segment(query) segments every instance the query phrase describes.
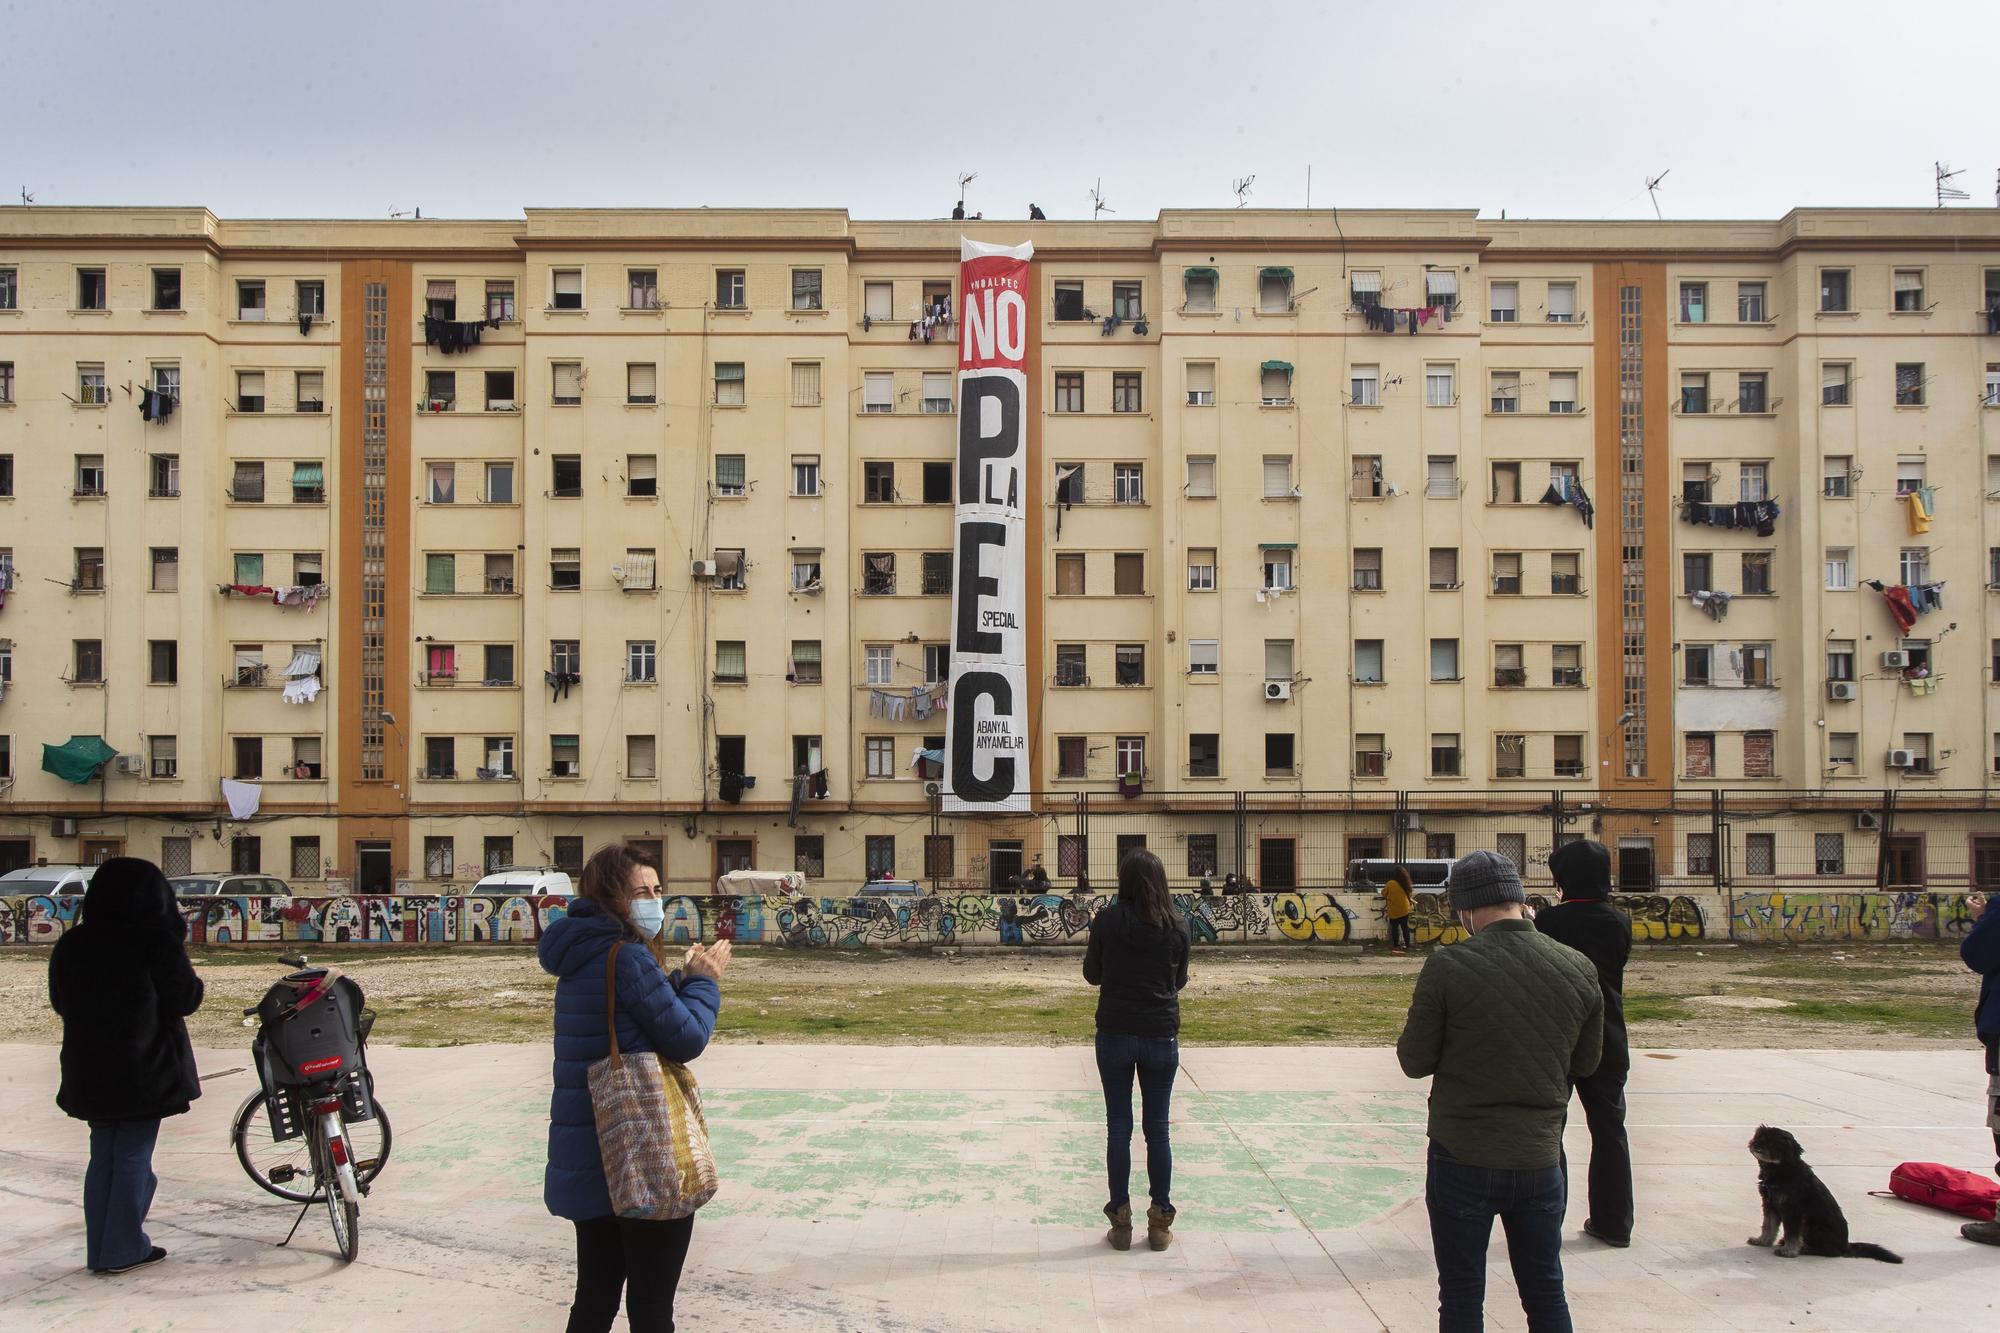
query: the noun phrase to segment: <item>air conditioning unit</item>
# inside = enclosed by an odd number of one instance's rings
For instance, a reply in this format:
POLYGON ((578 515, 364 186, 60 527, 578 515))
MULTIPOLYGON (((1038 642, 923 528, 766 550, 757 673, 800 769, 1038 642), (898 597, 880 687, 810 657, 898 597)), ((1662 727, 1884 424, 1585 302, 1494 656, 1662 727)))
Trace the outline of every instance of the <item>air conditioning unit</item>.
POLYGON ((1880 817, 1872 811, 1857 811, 1854 817, 1854 827, 1859 830, 1878 830, 1880 826, 1880 817))
POLYGON ((1892 650, 1881 653, 1881 664, 1884 669, 1899 670, 1907 668, 1910 664, 1910 654, 1903 650, 1892 650))
POLYGON ((1264 683, 1264 696, 1267 701, 1282 701, 1289 700, 1292 696, 1293 684, 1289 681, 1272 680, 1264 683))
POLYGON ((716 578, 718 571, 717 561, 709 560, 697 560, 691 562, 690 571, 692 576, 696 578, 716 578))
POLYGON ((78 822, 75 818, 67 817, 52 817, 51 822, 51 831, 53 837, 64 838, 75 837, 78 833, 78 822))
POLYGON ((1856 683, 1851 681, 1828 681, 1827 686, 1827 697, 1833 701, 1855 701, 1858 697, 1858 688, 1856 683))
POLYGON ((1405 811, 1396 816, 1397 827, 1403 831, 1422 831, 1421 818, 1420 812, 1410 811, 1405 811))
MULTIPOLYGON (((1887 752, 1886 763, 1889 768, 1907 769, 1915 766, 1916 758, 1914 751, 1906 749, 1893 749, 1887 752)), ((1884 654, 1889 655, 1901 656, 1901 654, 1884 654)))
POLYGON ((116 771, 122 774, 136 776, 142 775, 145 767, 143 757, 139 755, 121 755, 116 756, 115 763, 116 771))

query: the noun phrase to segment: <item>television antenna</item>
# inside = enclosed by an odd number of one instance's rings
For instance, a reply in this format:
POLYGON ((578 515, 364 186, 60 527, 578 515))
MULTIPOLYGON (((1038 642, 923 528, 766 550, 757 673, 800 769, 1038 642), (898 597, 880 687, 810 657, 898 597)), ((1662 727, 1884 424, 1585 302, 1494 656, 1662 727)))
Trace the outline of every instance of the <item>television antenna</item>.
POLYGON ((1098 178, 1097 182, 1090 192, 1090 196, 1093 202, 1093 221, 1097 220, 1098 216, 1103 213, 1117 211, 1105 203, 1101 188, 1101 178, 1098 178))
POLYGON ((1934 162, 1936 206, 1941 208, 1949 201, 1967 201, 1970 197, 1969 193, 1950 184, 1953 179, 1963 173, 1963 169, 1954 171, 1947 169, 1947 164, 1940 162, 1934 162))
POLYGON ((1657 191, 1672 169, 1668 169, 1646 180, 1645 188, 1649 195, 1656 214, 1656 220, 1663 220, 1657 197, 1657 191))
POLYGON ((1232 180, 1231 188, 1237 199, 1236 207, 1241 208, 1246 206, 1251 187, 1255 178, 1254 173, 1243 178, 1232 180))
POLYGON ((966 188, 971 182, 977 178, 978 172, 960 173, 957 179, 958 191, 958 206, 962 211, 965 202, 966 188))
POLYGON ((34 196, 23 185, 20 190, 20 196, 23 207, 31 205, 35 202, 34 196))

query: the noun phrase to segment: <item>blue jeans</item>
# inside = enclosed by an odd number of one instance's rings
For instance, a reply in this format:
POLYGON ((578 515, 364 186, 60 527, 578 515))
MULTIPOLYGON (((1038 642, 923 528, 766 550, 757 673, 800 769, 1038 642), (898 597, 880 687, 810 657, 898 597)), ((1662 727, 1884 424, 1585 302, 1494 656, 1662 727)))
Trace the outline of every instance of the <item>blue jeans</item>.
POLYGON ((1506 1236, 1510 1262, 1531 1333, 1573 1333, 1565 1297, 1561 1261, 1562 1226, 1567 1202, 1565 1177, 1560 1166, 1529 1170, 1486 1168, 1463 1163, 1434 1141, 1430 1144, 1426 1196, 1439 1279, 1439 1333, 1482 1333, 1487 1253, 1493 1219, 1499 1216, 1506 1236))
POLYGON ((153 1245, 143 1226, 158 1182, 150 1166, 160 1127, 159 1119, 122 1121, 90 1121, 90 1156, 84 1179, 84 1206, 86 1218, 86 1264, 93 1270, 125 1267, 147 1257, 153 1245))
POLYGON ((1132 1092, 1135 1071, 1140 1088, 1150 1198, 1154 1206, 1170 1212, 1172 1158, 1169 1134, 1169 1112, 1172 1089, 1178 1066, 1178 1038, 1124 1036, 1101 1033, 1096 1036, 1096 1056, 1106 1102, 1107 1124, 1107 1167, 1111 1207, 1115 1208, 1130 1203, 1132 1092))

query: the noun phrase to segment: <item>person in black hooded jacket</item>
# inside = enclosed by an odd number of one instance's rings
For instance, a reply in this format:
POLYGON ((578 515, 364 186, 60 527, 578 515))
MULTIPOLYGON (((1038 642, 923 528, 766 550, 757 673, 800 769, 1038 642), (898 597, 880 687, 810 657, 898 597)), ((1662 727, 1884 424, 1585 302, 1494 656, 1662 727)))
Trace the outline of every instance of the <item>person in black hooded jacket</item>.
POLYGON ((121 1273, 166 1258, 166 1250, 153 1244, 143 1227, 157 1183, 150 1166, 162 1118, 185 1113, 200 1094, 199 1077, 185 1019, 202 1004, 203 984, 191 965, 182 942, 183 926, 169 882, 158 867, 142 859, 118 857, 107 861, 95 871, 85 895, 80 923, 61 935, 49 958, 50 1003, 64 1023, 58 1107, 90 1126, 90 1157, 84 1180, 87 1266, 97 1274, 121 1273))
POLYGON ((1596 1072, 1574 1083, 1576 1094, 1583 1106, 1592 1144, 1588 1173, 1589 1212, 1583 1227, 1586 1234, 1616 1248, 1628 1247, 1635 1220, 1630 1155, 1625 1123, 1625 1085, 1629 1069, 1628 1038, 1622 1004, 1623 973, 1633 945, 1631 919, 1607 901, 1611 891, 1610 854, 1602 843, 1581 839, 1558 848, 1549 858, 1550 871, 1562 894, 1562 902, 1538 915, 1534 924, 1542 933, 1584 954, 1596 968, 1604 1004, 1603 1056, 1596 1072))
POLYGON ((1172 1162, 1168 1123, 1171 1093, 1178 1067, 1179 991, 1187 985, 1190 941, 1174 907, 1160 858, 1146 850, 1133 850, 1121 858, 1117 899, 1100 910, 1091 922, 1083 967, 1086 982, 1101 987, 1096 1012, 1096 1055, 1107 1106, 1107 1165, 1110 1199, 1103 1211, 1112 1224, 1107 1238, 1116 1250, 1129 1249, 1132 1232, 1129 1188, 1134 1073, 1140 1085, 1150 1204, 1147 1212, 1149 1245, 1157 1252, 1168 1248, 1176 1212, 1170 1197, 1172 1162))

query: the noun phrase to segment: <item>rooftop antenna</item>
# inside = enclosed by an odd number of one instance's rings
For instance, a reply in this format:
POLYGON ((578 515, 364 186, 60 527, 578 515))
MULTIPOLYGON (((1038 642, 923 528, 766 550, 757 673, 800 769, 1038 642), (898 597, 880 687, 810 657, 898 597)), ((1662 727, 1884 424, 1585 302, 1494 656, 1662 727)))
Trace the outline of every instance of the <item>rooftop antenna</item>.
POLYGON ((402 219, 410 216, 410 210, 395 209, 393 208, 388 212, 389 219, 402 219))
POLYGON ((1093 203, 1093 221, 1097 220, 1100 214, 1108 212, 1115 212, 1115 210, 1105 203, 1101 188, 1101 178, 1099 178, 1090 193, 1093 203))
POLYGON ((23 206, 31 205, 35 202, 34 197, 23 185, 20 191, 20 196, 23 206))
POLYGON ((978 172, 962 173, 957 177, 958 193, 958 206, 962 210, 965 202, 966 188, 971 182, 977 178, 978 172))
POLYGON ((1657 197, 1657 190, 1672 169, 1668 169, 1646 180, 1645 186, 1650 198, 1656 214, 1656 220, 1663 220, 1657 197))
POLYGON ((1963 173, 1963 169, 1955 171, 1947 170, 1947 164, 1940 162, 1934 162, 1936 206, 1941 208, 1949 201, 1969 201, 1969 193, 1950 184, 1953 179, 1963 173))
POLYGON ((1255 176, 1252 174, 1243 178, 1232 180, 1231 188, 1237 199, 1236 207, 1241 208, 1246 206, 1248 198, 1255 176))

